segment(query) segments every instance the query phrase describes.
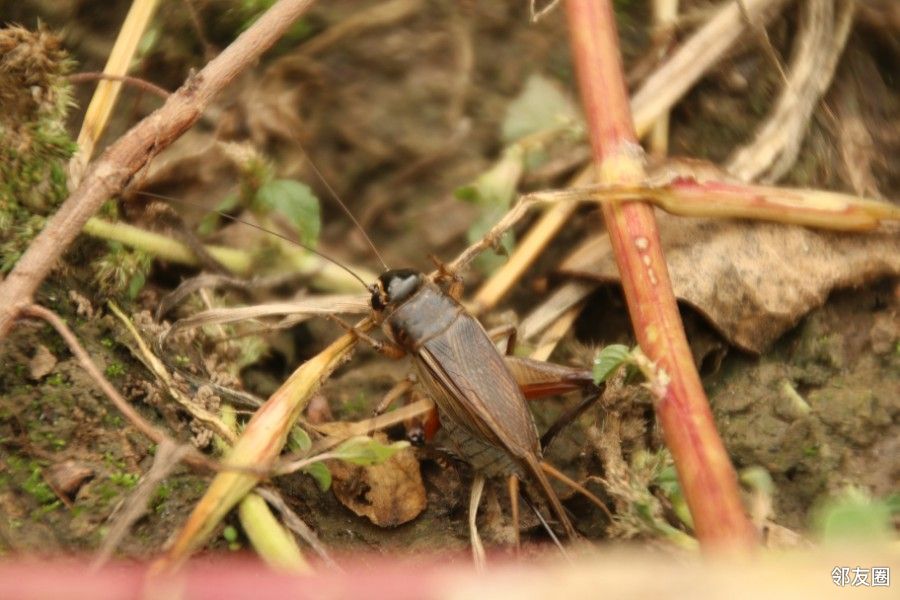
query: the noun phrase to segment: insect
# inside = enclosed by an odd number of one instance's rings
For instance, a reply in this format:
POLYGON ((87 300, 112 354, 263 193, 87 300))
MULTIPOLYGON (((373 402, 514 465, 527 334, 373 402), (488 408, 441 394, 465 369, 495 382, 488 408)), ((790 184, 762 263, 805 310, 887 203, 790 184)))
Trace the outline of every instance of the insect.
MULTIPOLYGON (((589 373, 556 365, 503 356, 480 323, 458 301, 459 290, 453 284, 446 293, 437 282, 453 277, 443 269, 431 277, 413 269, 386 269, 373 284, 364 284, 369 293, 373 321, 382 326, 387 342, 378 341, 336 319, 382 353, 397 358, 407 355, 411 357, 426 391, 435 403, 452 453, 473 466, 477 473, 487 476, 512 476, 535 483, 567 536, 576 537, 576 531, 542 466, 542 445, 522 388, 544 395, 593 387, 589 373)), ((514 520, 517 514, 516 498, 512 497, 514 520)), ((322 257, 347 269, 329 257, 312 250, 322 257)), ((587 406, 594 397, 581 404, 587 406)))
POLYGON ((514 375, 480 323, 453 298, 422 273, 409 269, 388 270, 378 278, 372 290, 371 306, 386 335, 391 341, 389 353, 410 355, 431 398, 437 405, 454 451, 485 475, 514 475, 534 478, 569 538, 575 536, 575 529, 541 467, 541 448, 535 424, 514 375))

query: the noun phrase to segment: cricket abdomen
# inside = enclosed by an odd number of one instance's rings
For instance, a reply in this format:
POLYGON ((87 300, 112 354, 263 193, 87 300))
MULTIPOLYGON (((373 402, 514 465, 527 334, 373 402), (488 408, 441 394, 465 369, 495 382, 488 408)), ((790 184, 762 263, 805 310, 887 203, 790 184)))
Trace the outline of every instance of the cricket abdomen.
POLYGON ((474 470, 488 477, 503 477, 516 474, 520 479, 524 478, 525 473, 519 462, 497 446, 475 436, 465 429, 456 424, 452 419, 445 418, 441 423, 441 428, 437 442, 453 455, 471 465, 474 470))

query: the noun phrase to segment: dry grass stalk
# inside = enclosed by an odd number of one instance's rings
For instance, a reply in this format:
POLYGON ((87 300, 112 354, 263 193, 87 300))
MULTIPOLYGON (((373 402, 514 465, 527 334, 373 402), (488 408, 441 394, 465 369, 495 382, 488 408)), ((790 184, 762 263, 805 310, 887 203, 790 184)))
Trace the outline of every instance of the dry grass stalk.
POLYGON ((111 77, 99 83, 86 112, 77 141, 79 149, 70 162, 70 188, 77 186, 80 182, 86 166, 94 152, 95 146, 105 129, 122 86, 122 82, 116 78, 125 76, 131 64, 140 41, 156 10, 159 0, 134 0, 119 33, 104 69, 104 74, 111 77))
POLYGON ((759 128, 753 142, 734 152, 726 167, 728 171, 743 181, 761 180, 765 182, 774 182, 784 176, 795 163, 813 111, 830 86, 838 61, 842 54, 852 25, 855 2, 851 0, 808 0, 802 4, 798 34, 787 74, 787 82, 771 114, 764 125, 759 128))

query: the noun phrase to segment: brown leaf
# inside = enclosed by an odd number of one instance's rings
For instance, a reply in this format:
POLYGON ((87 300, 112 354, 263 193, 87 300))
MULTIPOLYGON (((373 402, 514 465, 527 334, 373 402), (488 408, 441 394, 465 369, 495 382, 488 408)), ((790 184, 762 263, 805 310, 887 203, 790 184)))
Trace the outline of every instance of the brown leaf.
POLYGON ((94 476, 94 470, 86 464, 73 460, 67 460, 53 465, 45 473, 45 477, 48 483, 57 494, 65 496, 69 498, 74 498, 79 490, 86 481, 94 476))
MULTIPOLYGON (((376 525, 383 527, 394 527, 407 522, 419 515, 426 506, 426 498, 418 461, 410 447, 402 450, 383 463, 367 467, 356 466, 342 461, 330 461, 328 465, 332 472, 333 479, 332 488, 339 501, 359 516, 366 516, 376 525)), ((387 437, 383 434, 375 434, 375 438, 382 442, 387 442, 387 437)))
POLYGON ((45 345, 38 345, 34 355, 29 362, 29 374, 30 378, 37 381, 49 374, 53 369, 57 363, 57 359, 49 350, 45 345))
MULTIPOLYGON (((752 352, 762 352, 782 334, 793 326, 810 310, 823 304, 832 289, 861 285, 878 277, 900 274, 900 234, 883 230, 860 234, 817 232, 808 229, 774 224, 679 218, 657 212, 660 234, 676 296, 699 310, 732 344, 752 352)), ((606 233, 593 237, 576 249, 561 265, 562 272, 605 282, 618 281, 618 273, 606 233)))

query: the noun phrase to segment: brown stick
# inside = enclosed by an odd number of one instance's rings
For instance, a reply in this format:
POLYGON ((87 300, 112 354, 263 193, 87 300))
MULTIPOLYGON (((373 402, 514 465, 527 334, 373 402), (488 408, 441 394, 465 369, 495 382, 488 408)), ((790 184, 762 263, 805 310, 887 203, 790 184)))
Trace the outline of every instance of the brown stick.
MULTIPOLYGON (((53 327, 64 340, 75 357, 101 390, 136 429, 152 441, 158 444, 166 443, 173 447, 180 445, 148 421, 127 402, 104 376, 71 330, 57 314, 42 306, 34 304, 26 306, 21 310, 22 314, 43 319, 53 327)), ((190 447, 183 454, 183 460, 190 465, 215 470, 221 469, 218 464, 190 447)))
POLYGON ((105 152, 93 165, 78 188, 73 192, 34 240, 5 280, 0 283, 0 340, 8 333, 19 311, 29 304, 38 286, 49 273, 62 253, 73 241, 87 221, 107 198, 123 189, 137 171, 146 165, 150 159, 173 142, 197 121, 214 96, 259 58, 312 4, 314 0, 280 0, 247 30, 197 74, 188 78, 181 88, 171 95, 163 106, 134 126, 105 152))
MULTIPOLYGON (((755 533, 742 508, 735 473, 718 433, 687 343, 668 273, 652 208, 643 202, 601 206, 618 265, 635 334, 642 350, 670 377, 655 407, 701 542, 713 546, 750 547, 755 544, 755 533)), ((623 74, 614 14, 610 0, 568 0, 566 5, 573 55, 600 183, 632 183, 643 179, 642 150, 637 143, 623 74)))
POLYGON ((67 76, 67 80, 73 83, 108 80, 113 81, 123 82, 155 95, 165 100, 172 94, 166 90, 151 82, 141 78, 132 76, 120 76, 108 74, 101 72, 80 72, 67 76))

